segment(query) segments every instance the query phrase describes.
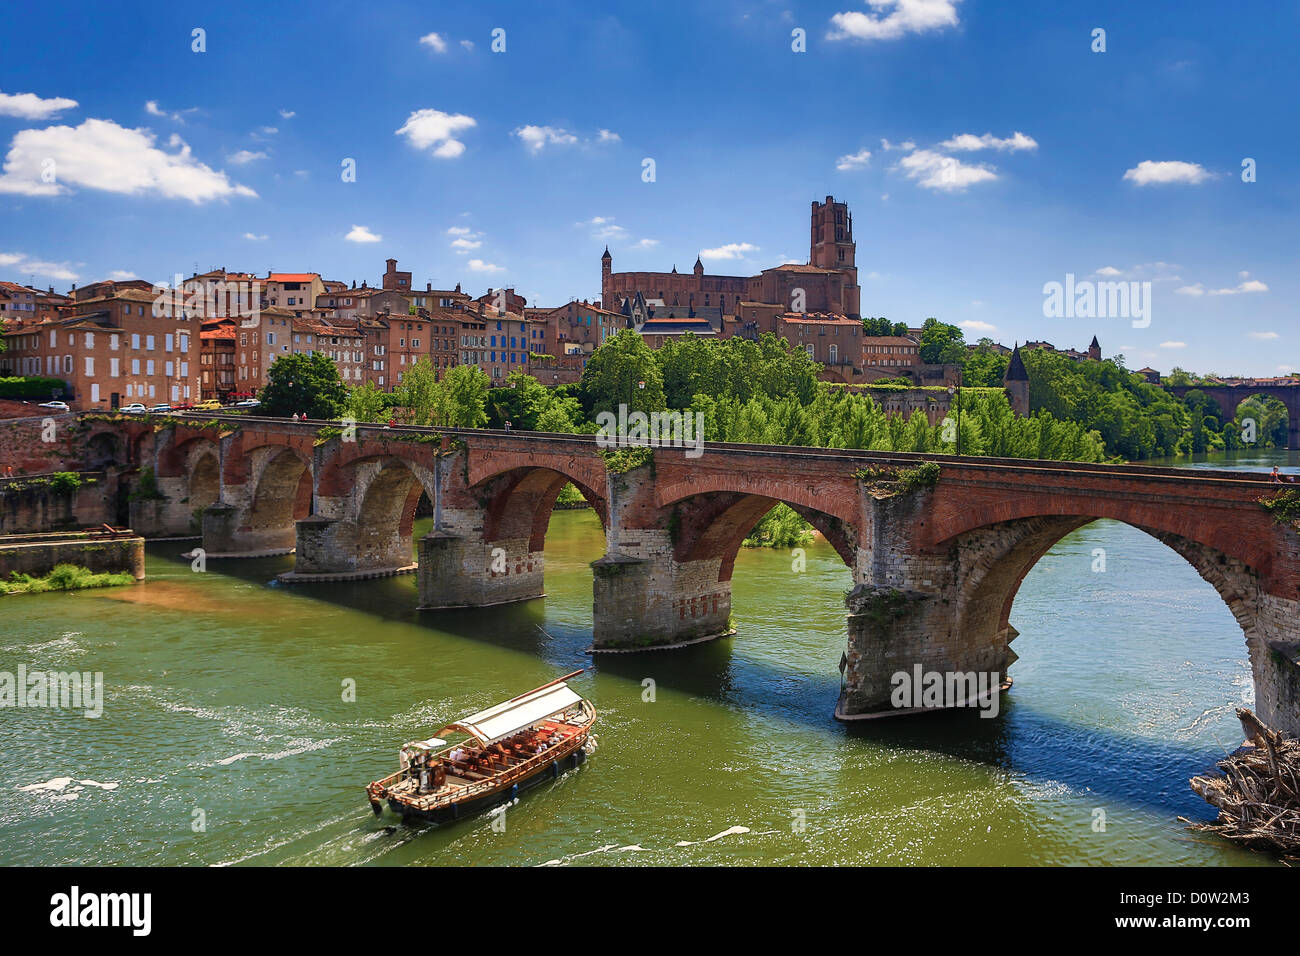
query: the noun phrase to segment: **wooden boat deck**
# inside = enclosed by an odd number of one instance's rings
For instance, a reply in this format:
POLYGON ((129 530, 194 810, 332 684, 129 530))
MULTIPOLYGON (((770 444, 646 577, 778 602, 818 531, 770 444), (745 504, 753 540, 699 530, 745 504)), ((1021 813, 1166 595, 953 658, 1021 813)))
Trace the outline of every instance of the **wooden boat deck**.
POLYGON ((591 723, 583 715, 570 720, 552 719, 541 722, 530 731, 499 742, 490 748, 470 751, 471 761, 451 761, 445 757, 438 761, 446 770, 445 783, 439 789, 420 792, 418 775, 409 776, 387 787, 387 797, 418 810, 425 811, 468 797, 477 790, 485 794, 504 788, 531 777, 552 763, 569 755, 585 741, 591 723), (546 741, 547 747, 522 757, 508 751, 512 749, 536 747, 539 741, 546 741), (483 773, 468 769, 471 764, 485 767, 493 772, 483 773), (488 767, 484 764, 485 758, 497 765, 488 767))

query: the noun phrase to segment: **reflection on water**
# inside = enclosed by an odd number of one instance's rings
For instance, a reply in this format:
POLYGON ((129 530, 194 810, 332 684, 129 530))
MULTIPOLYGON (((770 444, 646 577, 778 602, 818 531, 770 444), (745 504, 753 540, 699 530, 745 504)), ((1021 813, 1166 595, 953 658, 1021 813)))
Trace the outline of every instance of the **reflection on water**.
MULTIPOLYGON (((103 671, 108 701, 99 721, 50 710, 10 710, 0 722, 0 861, 11 863, 266 864, 597 864, 814 863, 949 864, 1118 863, 1197 864, 1270 862, 1184 830, 1174 816, 1211 817, 1185 782, 1239 742, 1233 708, 1251 695, 1241 632, 1212 588, 1175 554, 1134 528, 1100 521, 1067 536, 1027 576, 1014 608, 1016 683, 995 720, 964 711, 844 726, 833 720, 849 573, 833 550, 820 540, 809 546, 806 571, 794 573, 788 552, 742 551, 733 577, 736 637, 671 652, 601 656, 576 684, 599 708, 599 751, 584 767, 523 796, 498 834, 481 818, 438 830, 372 817, 361 788, 395 768, 397 747, 448 720, 591 662, 591 561, 602 555, 603 537, 591 512, 556 512, 547 537, 547 598, 514 606, 455 612, 416 612, 414 576, 306 588, 269 585, 293 559, 214 562, 200 575, 166 542, 149 547, 148 580, 132 589, 5 599, 0 668, 103 671), (1106 572, 1092 572, 1094 548, 1106 549, 1106 572), (345 681, 356 681, 356 702, 344 700, 345 681)), ((1264 469, 1288 457, 1254 454, 1231 464, 1264 469)))

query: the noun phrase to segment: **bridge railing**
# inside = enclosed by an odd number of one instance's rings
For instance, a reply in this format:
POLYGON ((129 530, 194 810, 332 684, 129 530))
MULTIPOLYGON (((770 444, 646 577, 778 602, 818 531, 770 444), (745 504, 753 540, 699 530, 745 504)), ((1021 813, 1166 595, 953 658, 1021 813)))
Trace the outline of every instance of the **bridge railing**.
MULTIPOLYGON (((927 453, 706 441, 702 444, 705 451, 793 458, 841 459, 852 462, 903 465, 931 462, 971 468, 1030 470, 1108 476, 1145 476, 1189 481, 1275 484, 1268 473, 1218 469, 1194 469, 1133 463, 1111 464, 1024 458, 1005 458, 927 453)), ((269 416, 225 415, 219 412, 184 412, 185 417, 197 419, 221 419, 236 423, 315 428, 329 427, 340 428, 353 424, 361 432, 393 432, 409 434, 442 434, 474 438, 495 437, 526 441, 575 443, 590 447, 597 445, 597 437, 589 434, 555 433, 509 429, 464 428, 375 423, 347 423, 340 420, 290 419, 269 416)), ((685 451, 684 448, 660 447, 660 451, 685 451)))

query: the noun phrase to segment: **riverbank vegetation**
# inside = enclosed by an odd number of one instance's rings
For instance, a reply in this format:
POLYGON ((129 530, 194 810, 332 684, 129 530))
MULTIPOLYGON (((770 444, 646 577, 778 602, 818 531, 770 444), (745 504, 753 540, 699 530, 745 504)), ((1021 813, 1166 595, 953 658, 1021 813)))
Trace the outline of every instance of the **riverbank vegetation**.
POLYGON ((0 594, 28 594, 127 585, 134 583, 135 577, 127 572, 93 572, 84 567, 67 563, 60 563, 44 576, 34 576, 14 571, 8 580, 0 580, 0 594))

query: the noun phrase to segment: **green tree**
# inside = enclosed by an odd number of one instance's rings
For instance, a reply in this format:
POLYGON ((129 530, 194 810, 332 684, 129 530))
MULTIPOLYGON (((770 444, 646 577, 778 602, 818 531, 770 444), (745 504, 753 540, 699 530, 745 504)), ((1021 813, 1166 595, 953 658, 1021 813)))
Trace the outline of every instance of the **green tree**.
POLYGON ((906 334, 908 328, 906 323, 900 322, 895 323, 884 317, 863 318, 863 335, 877 337, 901 336, 906 334))
POLYGON ((919 356, 923 364, 961 364, 965 362, 966 354, 963 332, 956 326, 941 322, 932 316, 923 322, 920 344, 919 356))
POLYGON ((582 378, 583 402, 591 417, 601 412, 616 412, 620 404, 626 404, 629 411, 655 412, 666 409, 662 372, 654 353, 636 331, 624 329, 598 347, 588 360, 582 378))
POLYGON ((400 384, 394 392, 396 403, 406 408, 409 423, 417 425, 431 425, 439 415, 446 400, 446 390, 438 380, 430 359, 422 357, 404 371, 400 384))
POLYGON ((368 381, 350 390, 344 410, 345 414, 358 422, 378 422, 385 421, 389 418, 390 398, 371 382, 368 381))
POLYGON ((436 409, 433 424, 448 427, 481 428, 487 424, 488 418, 486 410, 490 381, 486 373, 476 365, 458 365, 449 370, 440 382, 442 395, 436 409))
POLYGON ((259 414, 287 417, 300 412, 313 419, 334 419, 339 417, 348 400, 348 392, 341 380, 338 369, 333 360, 320 351, 309 355, 301 353, 279 356, 267 370, 267 384, 260 394, 259 414))

